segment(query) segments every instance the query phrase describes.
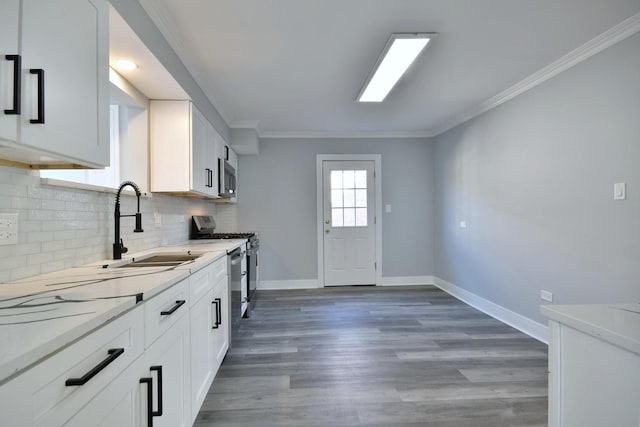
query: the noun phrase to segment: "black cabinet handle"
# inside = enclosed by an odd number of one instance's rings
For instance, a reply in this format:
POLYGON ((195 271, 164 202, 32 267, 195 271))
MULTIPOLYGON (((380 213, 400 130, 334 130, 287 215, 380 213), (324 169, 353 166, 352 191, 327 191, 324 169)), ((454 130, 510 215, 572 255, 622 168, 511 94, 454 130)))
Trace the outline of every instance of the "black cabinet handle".
POLYGON ((184 300, 177 300, 172 308, 166 311, 161 311, 160 314, 164 316, 165 315, 171 315, 183 305, 184 305, 186 301, 184 300))
POLYGON ((80 378, 70 378, 66 380, 65 385, 68 386, 82 386, 90 380, 96 375, 110 364, 116 359, 124 353, 124 348, 117 348, 113 349, 108 349, 108 357, 101 362, 80 378))
POLYGON ((158 376, 158 384, 157 388, 158 402, 158 411, 153 411, 153 389, 152 385, 153 381, 152 377, 145 377, 138 380, 142 384, 146 384, 147 392, 147 415, 148 427, 153 427, 153 417, 159 416, 163 416, 163 383, 162 366, 158 365, 150 366, 150 371, 156 371, 158 376))
POLYGON ((152 411, 152 416, 163 416, 163 381, 162 366, 157 365, 155 366, 151 366, 150 369, 152 371, 156 371, 158 376, 157 394, 158 398, 158 411, 152 411))
POLYGON ((37 119, 30 119, 30 123, 35 124, 45 124, 45 102, 44 98, 45 94, 44 71, 43 69, 30 69, 30 73, 36 75, 38 80, 37 89, 38 96, 37 107, 37 119))
POLYGON ((219 298, 216 298, 213 302, 212 300, 212 304, 215 304, 216 308, 215 309, 216 319, 214 324, 212 327, 212 329, 218 329, 219 325, 219 298))
POLYGON ((148 427, 153 427, 153 398, 152 377, 146 377, 142 378, 138 381, 142 384, 146 384, 147 392, 147 423, 148 427))
POLYGON ((205 168, 206 178, 206 182, 205 186, 208 187, 210 187, 210 170, 209 168, 205 168))
POLYGON ((17 115, 21 114, 21 55, 5 55, 5 59, 9 61, 13 61, 13 109, 5 109, 4 112, 7 115, 17 115))
POLYGON ((225 145, 224 150, 224 160, 229 161, 229 147, 225 145))
POLYGON ((221 298, 215 298, 216 302, 217 302, 216 306, 217 310, 216 318, 218 326, 222 325, 221 305, 221 298))

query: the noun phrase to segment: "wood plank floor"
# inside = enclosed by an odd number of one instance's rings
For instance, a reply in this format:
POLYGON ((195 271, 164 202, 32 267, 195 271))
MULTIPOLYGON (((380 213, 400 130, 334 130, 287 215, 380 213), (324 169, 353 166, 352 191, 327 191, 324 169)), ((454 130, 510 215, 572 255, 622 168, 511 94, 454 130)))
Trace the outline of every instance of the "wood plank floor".
POLYGON ((416 287, 350 287, 309 290, 262 291, 252 317, 245 319, 206 399, 195 425, 199 427, 212 426, 387 426, 402 427, 415 426, 458 427, 547 426, 547 346, 495 320, 431 286, 416 287))

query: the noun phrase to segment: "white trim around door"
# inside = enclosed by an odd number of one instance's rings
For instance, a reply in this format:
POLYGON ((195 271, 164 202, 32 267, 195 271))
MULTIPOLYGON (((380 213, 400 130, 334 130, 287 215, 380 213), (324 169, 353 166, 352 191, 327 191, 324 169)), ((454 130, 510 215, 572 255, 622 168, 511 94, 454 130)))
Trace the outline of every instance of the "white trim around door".
POLYGON ((382 229, 381 225, 382 213, 382 191, 381 154, 369 154, 365 155, 351 154, 340 155, 329 154, 325 155, 317 155, 316 164, 317 168, 317 243, 318 265, 318 287, 325 287, 324 266, 324 229, 323 190, 323 161, 374 161, 374 180, 375 202, 374 210, 375 220, 375 260, 376 264, 375 283, 378 286, 382 285, 382 229))

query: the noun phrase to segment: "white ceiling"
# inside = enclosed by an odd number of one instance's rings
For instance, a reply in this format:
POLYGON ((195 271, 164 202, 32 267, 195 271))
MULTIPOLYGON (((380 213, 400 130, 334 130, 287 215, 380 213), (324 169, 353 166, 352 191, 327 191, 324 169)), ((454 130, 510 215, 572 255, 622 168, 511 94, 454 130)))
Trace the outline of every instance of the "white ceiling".
POLYGON ((640 0, 269 0, 139 0, 230 127, 257 122, 262 136, 391 135, 420 136, 433 135, 455 124, 492 98, 513 86, 640 11, 640 0), (396 32, 437 32, 438 36, 412 66, 409 72, 382 104, 358 104, 355 99, 390 34, 396 32))

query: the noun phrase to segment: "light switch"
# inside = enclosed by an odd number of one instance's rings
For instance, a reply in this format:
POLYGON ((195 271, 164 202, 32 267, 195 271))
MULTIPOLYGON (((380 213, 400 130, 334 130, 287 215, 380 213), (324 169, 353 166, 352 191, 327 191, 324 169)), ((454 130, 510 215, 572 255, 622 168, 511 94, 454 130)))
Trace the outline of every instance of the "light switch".
POLYGON ((391 209, 391 204, 386 204, 385 207, 385 212, 387 213, 391 213, 392 207, 391 209))
POLYGON ((460 221, 459 223, 459 227, 462 228, 467 228, 467 224, 466 221, 460 221))
POLYGON ((626 183, 615 183, 614 186, 614 200, 625 200, 626 198, 626 183))

